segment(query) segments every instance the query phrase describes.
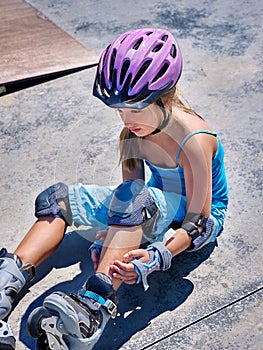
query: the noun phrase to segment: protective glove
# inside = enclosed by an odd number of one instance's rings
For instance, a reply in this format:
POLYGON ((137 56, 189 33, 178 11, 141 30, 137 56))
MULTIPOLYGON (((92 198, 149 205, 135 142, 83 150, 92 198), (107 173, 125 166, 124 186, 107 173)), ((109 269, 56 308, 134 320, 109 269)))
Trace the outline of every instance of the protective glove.
POLYGON ((160 270, 164 271, 170 268, 171 264, 172 256, 171 252, 168 250, 163 242, 154 242, 145 249, 148 251, 150 258, 145 264, 140 259, 136 258, 130 261, 134 266, 135 270, 138 275, 138 278, 136 282, 137 283, 143 282, 145 292, 149 287, 147 280, 149 274, 155 271, 160 271, 160 270))

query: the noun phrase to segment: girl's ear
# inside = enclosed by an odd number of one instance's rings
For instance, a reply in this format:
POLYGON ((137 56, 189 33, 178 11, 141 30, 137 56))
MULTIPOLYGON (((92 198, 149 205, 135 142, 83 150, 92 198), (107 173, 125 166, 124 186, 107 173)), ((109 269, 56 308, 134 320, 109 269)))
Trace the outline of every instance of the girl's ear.
POLYGON ((174 99, 177 95, 176 94, 177 88, 175 85, 173 88, 163 95, 161 97, 162 102, 166 110, 172 110, 172 106, 174 101, 174 99))
POLYGON ((172 98, 165 96, 164 95, 161 99, 165 109, 167 110, 171 110, 172 108, 172 98))

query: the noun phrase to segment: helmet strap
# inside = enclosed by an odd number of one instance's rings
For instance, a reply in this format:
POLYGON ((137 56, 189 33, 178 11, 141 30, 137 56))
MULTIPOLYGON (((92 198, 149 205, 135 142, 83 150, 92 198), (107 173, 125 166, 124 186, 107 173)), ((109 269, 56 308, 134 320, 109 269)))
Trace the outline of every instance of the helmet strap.
POLYGON ((156 101, 157 104, 160 108, 164 116, 163 123, 162 121, 161 125, 152 132, 151 135, 154 135, 162 131, 168 124, 170 120, 171 113, 167 113, 167 111, 166 111, 163 103, 160 97, 156 101))

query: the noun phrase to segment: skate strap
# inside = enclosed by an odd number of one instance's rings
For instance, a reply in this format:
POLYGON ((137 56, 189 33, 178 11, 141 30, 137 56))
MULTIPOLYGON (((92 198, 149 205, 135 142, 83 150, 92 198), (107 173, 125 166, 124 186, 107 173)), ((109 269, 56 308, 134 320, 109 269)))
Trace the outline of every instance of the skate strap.
MULTIPOLYGON (((26 282, 30 282, 35 276, 35 267, 31 264, 22 265, 22 261, 21 260, 16 254, 10 253, 7 252, 6 248, 2 248, 0 251, 0 259, 3 258, 8 258, 13 260, 17 266, 24 278, 25 278, 26 282)), ((17 276, 16 276, 17 278, 19 277, 17 276)))
POLYGON ((109 299, 105 299, 101 296, 94 292, 86 290, 80 290, 79 294, 82 298, 83 297, 91 299, 100 304, 105 308, 112 318, 115 318, 117 313, 117 306, 109 299))
POLYGON ((31 282, 34 279, 35 275, 35 266, 31 264, 25 264, 27 265, 23 265, 20 269, 20 270, 27 282, 31 282))

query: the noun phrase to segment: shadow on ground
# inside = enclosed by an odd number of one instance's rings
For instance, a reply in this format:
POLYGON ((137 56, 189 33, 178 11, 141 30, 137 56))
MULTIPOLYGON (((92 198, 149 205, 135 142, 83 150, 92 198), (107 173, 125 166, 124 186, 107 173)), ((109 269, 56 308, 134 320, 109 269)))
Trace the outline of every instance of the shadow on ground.
MULTIPOLYGON (((186 278, 186 276, 208 258, 214 249, 216 244, 212 243, 195 253, 182 253, 174 258, 172 264, 171 269, 165 272, 156 272, 149 276, 150 287, 147 292, 144 292, 142 285, 122 285, 118 291, 119 303, 118 312, 118 316, 109 322, 100 340, 93 350, 105 350, 110 348, 112 350, 118 349, 130 339, 134 334, 148 326, 154 318, 169 310, 173 310, 186 301, 186 300, 193 290, 194 286, 191 281, 186 278)), ((38 268, 34 285, 44 277, 54 268, 59 269, 67 267, 80 262, 80 272, 71 280, 57 284, 45 291, 36 299, 32 301, 22 318, 19 339, 30 349, 35 349, 35 340, 30 337, 26 330, 26 322, 31 311, 42 304, 45 297, 55 291, 62 291, 68 294, 77 292, 85 281, 93 272, 93 267, 88 254, 88 248, 94 236, 94 230, 91 229, 84 232, 74 232, 66 236, 58 250, 38 268)), ((24 291, 24 294, 31 291, 29 285, 29 291, 24 291)))

